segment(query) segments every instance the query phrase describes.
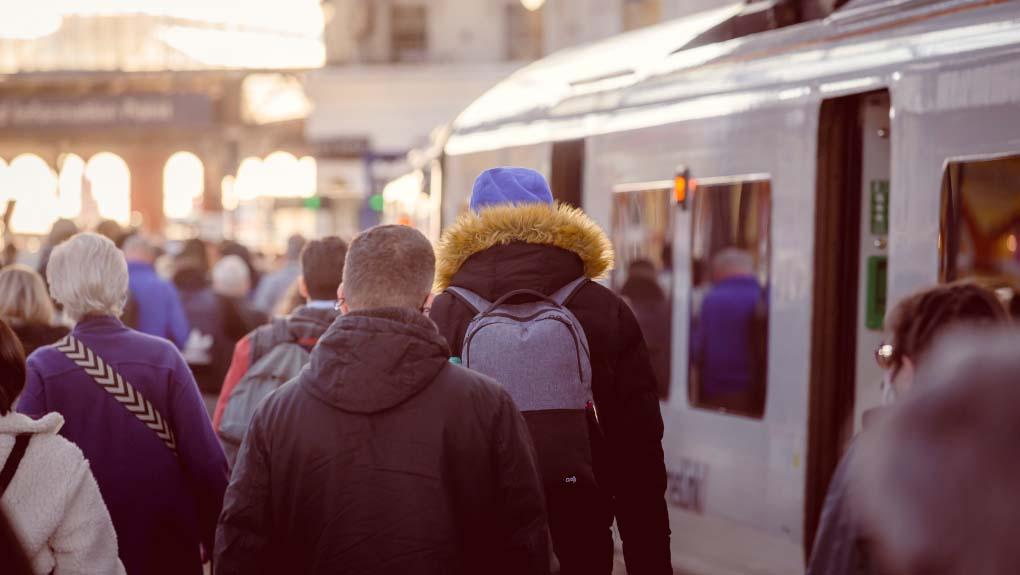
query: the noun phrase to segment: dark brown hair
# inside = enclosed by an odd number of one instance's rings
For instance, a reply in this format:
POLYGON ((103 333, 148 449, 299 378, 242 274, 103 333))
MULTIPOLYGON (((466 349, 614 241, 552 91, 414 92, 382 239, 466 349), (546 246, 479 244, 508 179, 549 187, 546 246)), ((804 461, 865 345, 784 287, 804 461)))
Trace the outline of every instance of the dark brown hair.
POLYGON ((1006 310, 992 291, 970 281, 961 281, 936 286, 916 293, 904 299, 894 308, 887 321, 887 328, 892 334, 893 355, 892 359, 895 369, 899 369, 904 357, 909 357, 915 364, 927 353, 938 336, 948 327, 960 324, 986 323, 991 324, 1005 323, 1009 320, 1006 310))
POLYGON ((0 319, 0 415, 7 415, 13 407, 15 400, 24 388, 26 373, 25 355, 23 347, 19 339, 6 322, 0 319))
POLYGON ((335 300, 342 276, 348 248, 346 242, 335 236, 329 236, 324 238, 307 242, 302 249, 300 257, 302 273, 308 293, 309 298, 315 300, 335 300))

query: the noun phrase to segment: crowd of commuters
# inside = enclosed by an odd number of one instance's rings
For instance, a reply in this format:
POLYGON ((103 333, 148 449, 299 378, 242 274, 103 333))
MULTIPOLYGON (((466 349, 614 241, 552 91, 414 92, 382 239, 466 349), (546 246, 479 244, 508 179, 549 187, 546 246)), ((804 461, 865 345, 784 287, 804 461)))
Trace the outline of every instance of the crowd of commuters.
MULTIPOLYGON (((403 226, 376 226, 353 239, 291 237, 277 270, 264 269, 254 254, 236 242, 166 244, 108 222, 84 234, 70 221, 58 222, 43 248, 38 270, 14 263, 0 270, 0 558, 9 573, 201 574, 209 561, 215 573, 545 573, 610 575, 614 563, 613 522, 617 525, 629 574, 673 574, 659 398, 669 386, 670 298, 650 260, 631 261, 619 295, 600 284, 615 263, 611 243, 601 228, 581 210, 557 204, 543 176, 530 170, 499 167, 478 177, 468 211, 432 246, 421 233, 403 226)), ((862 436, 852 442, 833 479, 807 570, 814 575, 861 573, 1016 573, 1017 462, 1017 335, 1008 331, 1009 313, 992 289, 974 282, 935 286, 899 301, 886 320, 886 342, 877 351, 888 405, 868 414, 862 436)), ((713 348, 758 315, 768 292, 759 286, 746 252, 720 251, 690 349, 706 388, 727 406, 737 390, 755 388, 756 339, 713 348)))

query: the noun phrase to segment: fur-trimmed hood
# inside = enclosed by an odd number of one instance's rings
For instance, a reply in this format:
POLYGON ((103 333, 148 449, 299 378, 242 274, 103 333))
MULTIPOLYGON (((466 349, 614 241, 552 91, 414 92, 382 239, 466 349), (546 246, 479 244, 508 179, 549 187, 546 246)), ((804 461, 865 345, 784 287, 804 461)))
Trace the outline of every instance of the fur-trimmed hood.
POLYGON ((580 209, 561 204, 553 205, 535 204, 498 206, 484 209, 479 213, 465 213, 444 233, 436 249, 437 260, 435 289, 438 293, 450 286, 454 276, 469 257, 492 247, 517 242, 553 246, 575 253, 583 262, 586 276, 593 280, 604 279, 613 268, 614 258, 612 244, 601 228, 580 209))

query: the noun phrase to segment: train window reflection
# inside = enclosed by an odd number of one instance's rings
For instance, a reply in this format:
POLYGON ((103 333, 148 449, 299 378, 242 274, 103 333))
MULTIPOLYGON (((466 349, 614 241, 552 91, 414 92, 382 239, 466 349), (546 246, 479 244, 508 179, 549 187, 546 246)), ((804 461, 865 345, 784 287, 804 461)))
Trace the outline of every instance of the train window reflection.
POLYGON ((613 288, 621 295, 631 308, 639 324, 648 349, 660 398, 668 398, 671 379, 672 277, 672 246, 673 236, 672 182, 654 184, 619 187, 614 195, 611 233, 617 260, 617 265, 612 277, 613 288))
POLYGON ((986 160, 949 162, 943 176, 940 246, 941 280, 948 281, 964 278, 975 278, 995 289, 1014 317, 1020 317, 1020 251, 1018 245, 1020 232, 1020 155, 986 160))
POLYGON ((770 184, 767 179, 699 180, 692 207, 690 360, 689 365, 689 392, 692 405, 757 418, 763 416, 767 385, 770 234, 770 184))

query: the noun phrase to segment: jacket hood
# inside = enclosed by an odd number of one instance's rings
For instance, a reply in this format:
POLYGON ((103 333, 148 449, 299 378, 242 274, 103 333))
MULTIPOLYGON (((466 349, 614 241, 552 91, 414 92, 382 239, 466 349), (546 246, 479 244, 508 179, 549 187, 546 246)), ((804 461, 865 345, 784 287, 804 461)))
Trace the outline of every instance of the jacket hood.
POLYGON ((577 255, 583 263, 585 276, 594 280, 603 279, 613 267, 614 256, 611 242, 599 226, 580 209, 561 204, 553 206, 542 204, 525 204, 488 207, 477 213, 464 213, 443 235, 437 247, 436 280, 435 291, 442 291, 451 285, 453 278, 471 256, 496 246, 518 243, 553 246, 577 255))
POLYGON ((425 389, 447 364, 450 356, 449 348, 432 321, 414 310, 389 308, 349 313, 332 324, 312 352, 308 368, 301 373, 301 384, 317 398, 344 411, 360 413, 375 413, 398 405, 425 389))
POLYGON ((12 411, 6 415, 0 416, 0 434, 9 435, 15 435, 24 433, 37 434, 48 434, 52 435, 58 433, 65 423, 64 418, 59 413, 53 412, 49 413, 38 419, 33 419, 25 415, 12 411))

